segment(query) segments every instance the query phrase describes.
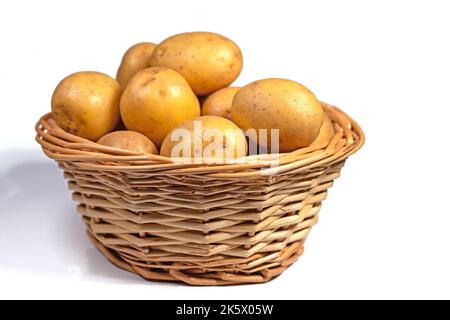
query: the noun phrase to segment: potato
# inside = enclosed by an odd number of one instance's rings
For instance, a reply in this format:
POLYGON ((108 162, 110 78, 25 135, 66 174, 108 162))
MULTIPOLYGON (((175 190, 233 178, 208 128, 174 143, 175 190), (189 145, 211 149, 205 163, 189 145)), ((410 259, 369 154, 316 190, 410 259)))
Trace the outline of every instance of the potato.
POLYGON ((332 137, 334 136, 335 132, 333 124, 329 117, 324 113, 324 118, 323 123, 320 129, 319 133, 317 137, 311 145, 315 145, 320 144, 327 142, 329 142, 332 137))
POLYGON ((202 105, 202 115, 211 115, 220 116, 231 120, 231 108, 233 99, 235 95, 240 88, 241 87, 227 87, 219 90, 213 93, 206 98, 202 105))
POLYGON ((194 92, 198 95, 207 95, 217 90, 229 86, 239 75, 243 65, 243 58, 240 48, 233 42, 227 38, 218 34, 207 32, 191 32, 187 33, 178 34, 168 38, 158 45, 153 54, 151 60, 151 65, 167 67, 177 71, 187 80, 194 92))
POLYGON ((185 79, 175 71, 164 67, 152 67, 140 71, 131 79, 123 93, 120 103, 120 111, 124 124, 128 130, 136 131, 145 135, 159 147, 167 134, 175 127, 179 124, 200 115, 200 106, 197 97, 192 91, 185 79))
POLYGON ((145 136, 137 132, 131 131, 115 131, 104 136, 96 142, 102 145, 135 152, 140 153, 159 154, 158 150, 152 141, 145 136))
MULTIPOLYGON (((237 125, 245 130, 250 129, 279 129, 279 150, 282 152, 289 152, 304 147, 309 146, 316 138, 322 124, 324 112, 321 105, 312 92, 302 85, 294 81, 283 79, 264 79, 248 84, 238 91, 233 100, 232 109, 232 119, 237 125)), ((271 133, 268 133, 268 145, 272 149, 271 133)))
POLYGON ((134 45, 127 50, 123 57, 116 76, 117 81, 119 82, 122 88, 125 88, 129 80, 139 71, 146 68, 150 67, 150 59, 155 48, 156 48, 156 44, 148 42, 143 42, 134 45))
POLYGON ((237 127, 234 123, 227 119, 215 116, 201 116, 181 124, 171 131, 164 140, 160 152, 162 156, 178 158, 207 158, 211 160, 219 159, 222 160, 230 160, 247 155, 247 143, 246 138, 241 129, 237 127))
POLYGON ((119 123, 120 118, 119 109, 119 104, 121 93, 121 89, 119 83, 114 79, 105 74, 98 72, 86 71, 88 72, 79 72, 68 76, 59 83, 54 92, 51 100, 53 120, 64 130, 75 135, 94 141, 98 140, 102 136, 114 130, 119 123))

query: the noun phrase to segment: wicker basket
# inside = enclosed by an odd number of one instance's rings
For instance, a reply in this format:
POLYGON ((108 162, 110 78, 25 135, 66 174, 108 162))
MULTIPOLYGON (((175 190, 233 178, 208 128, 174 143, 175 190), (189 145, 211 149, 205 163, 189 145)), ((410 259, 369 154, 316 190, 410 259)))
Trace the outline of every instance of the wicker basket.
POLYGON ((149 280, 178 281, 193 285, 223 285, 265 282, 277 276, 297 260, 303 252, 305 240, 312 226, 317 222, 319 209, 334 179, 338 177, 347 157, 357 151, 364 144, 364 134, 358 125, 338 108, 323 103, 323 107, 335 125, 336 133, 330 143, 301 149, 291 153, 279 154, 279 167, 274 167, 272 157, 247 157, 243 163, 215 165, 191 165, 156 155, 143 155, 103 146, 65 132, 56 125, 49 114, 42 117, 36 126, 37 140, 46 155, 58 162, 64 173, 87 228, 89 237, 98 249, 115 265, 149 280))

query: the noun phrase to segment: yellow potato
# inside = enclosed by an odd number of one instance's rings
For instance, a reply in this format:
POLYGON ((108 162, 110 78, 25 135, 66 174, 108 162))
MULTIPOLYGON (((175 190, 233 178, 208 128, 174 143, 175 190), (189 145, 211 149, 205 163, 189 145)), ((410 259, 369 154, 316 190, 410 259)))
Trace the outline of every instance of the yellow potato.
POLYGON ((324 113, 324 118, 323 123, 320 129, 319 133, 317 137, 311 145, 315 145, 324 143, 325 142, 329 142, 332 137, 334 136, 335 132, 333 124, 329 117, 324 113))
POLYGON ((162 156, 178 158, 200 158, 227 160, 232 160, 247 155, 247 142, 242 130, 229 120, 221 117, 213 116, 201 116, 181 124, 171 131, 164 140, 160 152, 162 156))
POLYGON ((158 150, 152 141, 145 136, 137 132, 131 131, 115 131, 104 136, 97 141, 97 143, 102 145, 135 152, 140 153, 159 154, 158 150))
POLYGON ((200 115, 200 106, 197 98, 184 78, 174 70, 162 67, 152 67, 140 71, 131 79, 123 93, 120 103, 120 111, 124 124, 128 130, 136 131, 145 135, 159 147, 167 134, 175 127, 179 124, 200 115))
POLYGON ((104 135, 114 130, 119 123, 120 118, 119 109, 119 104, 121 93, 121 88, 117 81, 105 74, 97 72, 88 71, 75 73, 67 77, 60 82, 54 91, 51 102, 53 119, 65 131, 90 140, 95 141, 104 135))
MULTIPOLYGON (((280 152, 289 152, 304 147, 308 146, 316 139, 323 121, 323 110, 321 105, 312 92, 302 85, 294 81, 283 79, 264 79, 249 84, 238 91, 233 100, 232 109, 232 120, 240 127, 245 130, 250 129, 279 129, 279 148, 280 152)), ((272 149, 271 136, 269 132, 268 137, 268 145, 272 149)))
POLYGON ((191 32, 187 33, 178 34, 168 38, 158 45, 153 54, 151 60, 151 65, 167 67, 177 71, 187 80, 194 92, 198 95, 207 95, 221 88, 228 87, 239 75, 243 65, 243 57, 240 49, 234 42, 227 38, 218 34, 207 32, 191 32))
POLYGON ((139 71, 146 68, 150 67, 150 59, 155 48, 156 48, 156 44, 148 42, 142 42, 134 45, 127 50, 123 57, 116 76, 117 81, 119 82, 122 88, 125 88, 129 80, 139 71))
POLYGON ((226 88, 220 89, 208 96, 202 105, 202 115, 213 115, 223 117, 231 120, 231 112, 232 102, 235 95, 240 88, 241 87, 228 87, 226 88))

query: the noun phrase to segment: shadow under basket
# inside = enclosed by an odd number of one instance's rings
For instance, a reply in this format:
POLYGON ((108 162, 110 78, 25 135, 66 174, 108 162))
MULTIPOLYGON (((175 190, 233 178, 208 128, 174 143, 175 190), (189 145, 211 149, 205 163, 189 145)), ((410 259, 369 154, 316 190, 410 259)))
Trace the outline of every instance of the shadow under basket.
POLYGON ((47 156, 57 161, 63 170, 74 199, 79 203, 77 209, 82 216, 91 240, 110 262, 127 271, 135 273, 149 280, 183 282, 192 285, 225 285, 266 282, 279 275, 297 260, 303 252, 305 239, 317 220, 321 204, 348 157, 364 144, 364 135, 358 124, 338 108, 322 103, 324 109, 334 124, 336 133, 330 142, 279 155, 250 156, 234 164, 188 164, 157 155, 145 155, 103 146, 68 133, 57 126, 50 114, 43 116, 36 125, 37 141, 47 156), (274 166, 277 157, 280 165, 274 166))

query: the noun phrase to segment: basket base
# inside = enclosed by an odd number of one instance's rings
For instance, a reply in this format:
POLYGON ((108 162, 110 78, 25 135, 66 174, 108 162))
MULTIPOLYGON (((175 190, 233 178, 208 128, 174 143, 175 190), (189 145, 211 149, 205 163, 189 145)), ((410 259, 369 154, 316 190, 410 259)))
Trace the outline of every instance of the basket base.
MULTIPOLYGON (((278 276, 294 263, 304 253, 304 240, 289 244, 285 249, 278 253, 278 262, 276 267, 271 267, 271 264, 267 264, 265 268, 253 273, 235 272, 208 272, 207 270, 193 269, 181 270, 182 268, 178 269, 176 264, 162 268, 144 268, 133 265, 125 261, 115 252, 105 246, 100 242, 88 231, 88 237, 95 246, 112 264, 126 271, 136 274, 149 281, 158 281, 181 282, 189 285, 200 286, 216 286, 261 283, 267 282, 278 276)), ((263 258, 272 260, 274 253, 265 256, 257 255, 248 259, 253 261, 263 258)))

